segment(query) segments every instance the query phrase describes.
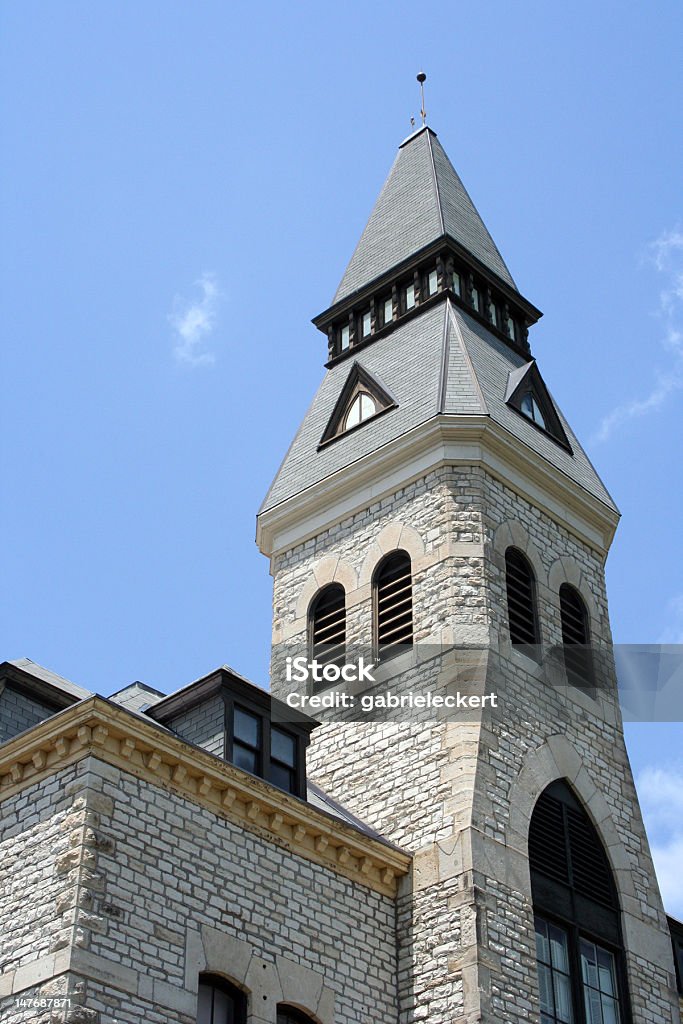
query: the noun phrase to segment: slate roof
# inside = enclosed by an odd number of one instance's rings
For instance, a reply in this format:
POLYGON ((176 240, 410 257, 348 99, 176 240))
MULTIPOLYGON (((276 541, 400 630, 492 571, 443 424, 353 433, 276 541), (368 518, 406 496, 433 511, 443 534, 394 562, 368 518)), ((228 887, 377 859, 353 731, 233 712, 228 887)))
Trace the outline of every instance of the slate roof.
POLYGON ((82 687, 27 658, 10 660, 8 663, 29 674, 59 691, 78 699, 85 699, 92 696, 92 692, 82 687))
POLYGON ((517 288, 504 261, 465 188, 433 131, 425 126, 413 134, 402 144, 334 298, 333 303, 340 301, 441 237, 448 235, 463 246, 511 287, 517 288))
POLYGON ((539 453, 578 485, 613 509, 615 505, 554 400, 554 405, 574 453, 570 454, 506 403, 510 373, 515 374, 528 361, 446 298, 358 352, 355 358, 396 398, 398 406, 318 450, 319 443, 354 361, 350 358, 334 364, 327 372, 264 501, 261 511, 265 511, 367 455, 381 460, 383 446, 436 415, 489 415, 521 443, 539 453))

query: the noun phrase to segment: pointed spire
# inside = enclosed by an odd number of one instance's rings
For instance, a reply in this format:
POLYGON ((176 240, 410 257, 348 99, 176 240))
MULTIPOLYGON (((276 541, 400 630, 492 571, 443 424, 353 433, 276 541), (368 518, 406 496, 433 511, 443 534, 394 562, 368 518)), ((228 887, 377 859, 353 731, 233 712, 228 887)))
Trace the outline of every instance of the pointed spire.
POLYGON ((403 142, 335 296, 334 303, 339 302, 441 237, 449 236, 510 287, 517 288, 493 240, 456 172, 432 129, 424 125, 403 142))

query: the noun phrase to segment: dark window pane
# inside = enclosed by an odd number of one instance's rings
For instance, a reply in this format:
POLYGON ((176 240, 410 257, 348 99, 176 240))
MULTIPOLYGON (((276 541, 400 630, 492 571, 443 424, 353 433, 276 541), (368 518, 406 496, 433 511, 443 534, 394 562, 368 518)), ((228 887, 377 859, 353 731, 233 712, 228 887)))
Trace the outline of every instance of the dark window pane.
POLYGON ((287 792, 295 792, 295 774, 292 769, 271 761, 270 780, 273 784, 287 792))
POLYGON ((257 717, 238 708, 235 708, 234 715, 234 737, 244 743, 257 748, 260 744, 260 721, 257 717))
POLYGON ((233 748, 233 763, 238 767, 253 774, 257 774, 258 766, 258 757, 257 752, 242 746, 238 743, 234 743, 233 748))
POLYGON ((271 727, 271 757, 293 768, 295 764, 296 744, 294 737, 292 735, 274 727, 271 727))

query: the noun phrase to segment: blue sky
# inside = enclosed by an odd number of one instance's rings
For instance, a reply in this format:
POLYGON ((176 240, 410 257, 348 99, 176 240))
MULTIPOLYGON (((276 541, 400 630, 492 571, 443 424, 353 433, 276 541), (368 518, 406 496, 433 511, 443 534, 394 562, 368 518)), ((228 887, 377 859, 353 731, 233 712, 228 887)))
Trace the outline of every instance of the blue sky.
MULTIPOLYGON (((40 3, 2 4, 3 298, 2 523, 5 575, 0 633, 3 657, 26 656, 105 694, 137 678, 169 691, 225 661, 262 685, 267 679, 271 592, 267 564, 253 544, 255 511, 320 378, 326 344, 309 319, 327 306, 397 149, 420 105, 414 74, 426 68, 428 118, 461 174, 523 292, 546 313, 530 338, 544 376, 624 513, 607 569, 613 629, 618 642, 683 642, 683 606, 680 447, 683 389, 683 278, 681 5, 671 0, 656 4, 495 2, 441 9, 401 2, 340 5, 196 2, 40 3)), ((629 726, 629 745, 670 908, 683 916, 683 888, 674 866, 683 856, 683 797, 672 817, 660 795, 683 793, 682 726, 629 726)))

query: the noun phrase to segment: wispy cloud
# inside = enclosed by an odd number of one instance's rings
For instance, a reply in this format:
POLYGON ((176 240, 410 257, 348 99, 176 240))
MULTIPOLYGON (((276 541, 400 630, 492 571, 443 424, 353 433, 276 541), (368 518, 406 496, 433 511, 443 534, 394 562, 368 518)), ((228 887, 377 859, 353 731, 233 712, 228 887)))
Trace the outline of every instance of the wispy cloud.
POLYGON ((602 419, 593 441, 603 442, 609 439, 617 427, 628 421, 650 414, 661 408, 672 393, 683 389, 683 231, 678 228, 663 234, 648 246, 647 258, 666 281, 660 292, 658 316, 665 328, 661 342, 663 350, 668 356, 668 365, 657 373, 649 390, 643 397, 635 398, 615 408, 602 419))
POLYGON ((683 916, 683 873, 680 868, 683 863, 683 765, 665 769, 654 767, 645 768, 639 775, 636 781, 638 793, 657 875, 665 907, 670 914, 679 917, 683 916))
POLYGON ((195 283, 200 292, 199 298, 188 300, 176 295, 173 305, 173 310, 168 318, 175 332, 174 355, 178 362, 185 365, 196 366, 211 364, 215 361, 215 354, 206 348, 206 342, 214 329, 220 293, 214 273, 205 272, 195 283))
POLYGON ((683 594, 681 594, 668 601, 665 623, 665 628, 661 634, 658 642, 662 644, 683 644, 683 594))

